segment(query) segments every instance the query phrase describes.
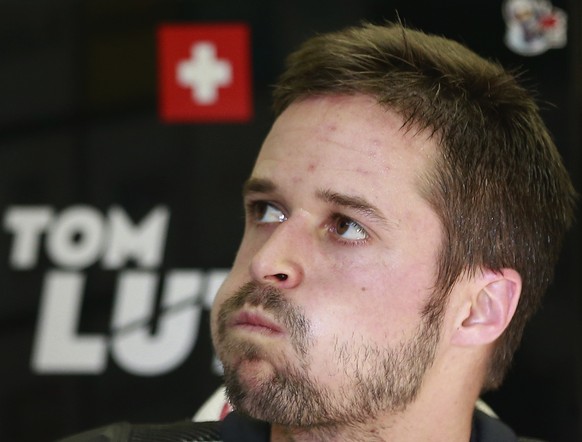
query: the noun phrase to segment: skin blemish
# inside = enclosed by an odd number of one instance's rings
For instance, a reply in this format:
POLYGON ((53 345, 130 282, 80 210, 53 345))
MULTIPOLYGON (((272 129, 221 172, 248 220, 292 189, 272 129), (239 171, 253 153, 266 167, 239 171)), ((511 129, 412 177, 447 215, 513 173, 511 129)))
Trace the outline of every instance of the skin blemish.
POLYGON ((361 291, 364 292, 366 291, 366 287, 361 287, 361 291))
POLYGON ((363 168, 357 167, 359 168, 356 168, 355 172, 361 175, 362 175, 366 176, 371 174, 372 173, 368 170, 363 168))
POLYGON ((316 169, 316 165, 312 163, 310 163, 307 168, 308 172, 314 172, 316 169))

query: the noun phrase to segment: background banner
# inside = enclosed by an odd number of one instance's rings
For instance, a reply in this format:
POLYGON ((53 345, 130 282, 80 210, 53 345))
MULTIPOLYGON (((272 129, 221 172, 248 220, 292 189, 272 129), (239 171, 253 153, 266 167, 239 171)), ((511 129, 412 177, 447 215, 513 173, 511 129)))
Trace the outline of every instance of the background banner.
MULTIPOLYGON (((545 118, 580 191, 582 106, 582 16, 579 1, 523 2, 538 19, 527 21, 515 3, 489 0, 435 2, 355 0, 309 2, 156 0, 54 0, 50 2, 10 0, 0 3, 0 341, 3 354, 0 366, 0 442, 43 442, 115 421, 159 422, 190 418, 220 384, 220 372, 210 345, 208 313, 212 300, 234 257, 242 231, 241 186, 253 166, 254 157, 273 120, 269 94, 287 54, 308 36, 361 22, 395 20, 464 42, 482 55, 497 59, 506 66, 527 70, 523 81, 537 89, 545 118)), ((570 234, 553 286, 542 309, 529 326, 509 378, 500 391, 485 395, 486 402, 517 431, 556 442, 582 440, 581 291, 582 284, 580 226, 570 234)))

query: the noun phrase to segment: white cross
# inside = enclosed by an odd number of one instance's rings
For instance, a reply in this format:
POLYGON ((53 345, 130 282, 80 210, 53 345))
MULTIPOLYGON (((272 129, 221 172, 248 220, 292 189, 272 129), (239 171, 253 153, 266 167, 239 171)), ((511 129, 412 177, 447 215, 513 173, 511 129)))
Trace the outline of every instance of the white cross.
POLYGON ((191 46, 191 59, 186 60, 179 62, 176 71, 177 81, 181 86, 192 88, 192 97, 195 102, 202 105, 210 105, 214 103, 218 100, 218 88, 222 86, 228 86, 232 80, 232 66, 228 61, 217 59, 215 45, 210 42, 198 42, 191 46))

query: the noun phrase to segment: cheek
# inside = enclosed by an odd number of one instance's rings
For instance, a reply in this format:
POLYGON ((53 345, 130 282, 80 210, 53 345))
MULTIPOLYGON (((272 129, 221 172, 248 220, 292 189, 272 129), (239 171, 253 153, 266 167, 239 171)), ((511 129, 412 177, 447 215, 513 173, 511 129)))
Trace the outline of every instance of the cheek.
POLYGON ((338 339, 354 339, 374 342, 382 346, 386 339, 401 339, 403 335, 408 335, 413 332, 420 319, 420 313, 430 293, 430 282, 412 266, 405 265, 396 255, 381 262, 369 262, 363 259, 347 260, 340 260, 334 264, 334 268, 329 277, 320 278, 317 291, 306 299, 306 311, 310 312, 313 330, 322 339, 331 334, 338 339))

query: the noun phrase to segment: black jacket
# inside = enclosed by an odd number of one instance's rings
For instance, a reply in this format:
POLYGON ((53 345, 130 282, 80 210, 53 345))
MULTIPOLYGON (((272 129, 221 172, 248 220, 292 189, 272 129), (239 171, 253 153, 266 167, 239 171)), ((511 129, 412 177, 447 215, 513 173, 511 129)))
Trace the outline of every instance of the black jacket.
MULTIPOLYGON (((192 442, 196 441, 217 442, 268 442, 270 435, 270 426, 266 423, 250 419, 233 411, 222 422, 195 422, 187 421, 170 424, 150 425, 132 425, 128 423, 119 423, 90 431, 60 440, 57 442, 192 442)), ((499 420, 476 409, 474 416, 472 432, 470 442, 536 442, 536 440, 516 437, 513 431, 499 420)))

